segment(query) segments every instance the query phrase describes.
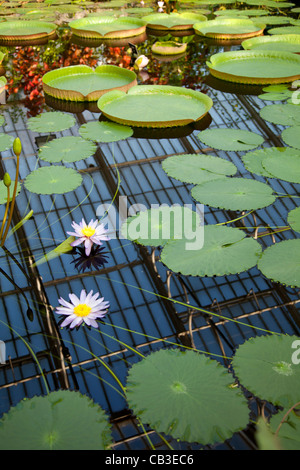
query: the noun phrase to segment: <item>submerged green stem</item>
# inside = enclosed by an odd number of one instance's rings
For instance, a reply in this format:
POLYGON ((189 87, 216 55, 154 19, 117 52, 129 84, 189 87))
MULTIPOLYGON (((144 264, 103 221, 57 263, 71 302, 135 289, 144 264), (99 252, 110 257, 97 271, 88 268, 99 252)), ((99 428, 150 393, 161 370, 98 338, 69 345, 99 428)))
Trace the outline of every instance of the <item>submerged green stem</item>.
MULTIPOLYGON (((0 232, 0 243, 1 241, 1 240, 5 225, 8 213, 10 201, 10 191, 8 186, 7 188, 7 200, 5 212, 0 232)), ((2 244, 1 245, 2 247, 2 244)))

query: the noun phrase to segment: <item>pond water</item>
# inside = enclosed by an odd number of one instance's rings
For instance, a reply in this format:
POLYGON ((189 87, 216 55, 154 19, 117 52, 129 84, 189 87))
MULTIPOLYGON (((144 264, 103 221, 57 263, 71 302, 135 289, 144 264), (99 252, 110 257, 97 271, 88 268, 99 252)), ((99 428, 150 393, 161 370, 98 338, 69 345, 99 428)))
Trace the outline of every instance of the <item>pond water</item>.
MULTIPOLYGON (((200 91, 214 100, 209 115, 194 125, 165 129, 134 128, 133 136, 113 142, 100 142, 91 157, 65 165, 76 170, 82 177, 82 184, 74 190, 61 195, 38 195, 23 188, 16 199, 12 225, 16 225, 29 211, 33 211, 32 217, 6 240, 5 249, 0 251, 0 338, 6 344, 6 362, 0 365, 0 416, 21 400, 45 393, 43 376, 50 390, 65 389, 77 390, 91 398, 106 411, 111 421, 115 450, 149 449, 145 429, 156 449, 168 449, 166 443, 149 426, 142 430, 116 386, 103 360, 124 384, 130 366, 140 359, 134 349, 145 355, 165 347, 183 346, 206 352, 225 366, 237 347, 250 338, 273 332, 299 336, 298 289, 270 280, 255 266, 237 274, 206 276, 189 276, 170 271, 160 260, 161 249, 138 244, 116 235, 104 243, 106 258, 86 267, 84 255, 68 253, 37 265, 33 264, 67 239, 72 223, 99 218, 109 209, 107 221, 118 230, 134 204, 149 209, 155 205, 183 205, 203 211, 204 224, 225 224, 232 220, 231 227, 243 227, 250 238, 258 233, 262 250, 281 241, 297 239, 297 232, 285 230, 287 214, 298 206, 298 185, 278 178, 268 179, 247 170, 242 159, 243 151, 217 150, 201 142, 197 136, 206 129, 238 129, 253 132, 263 137, 263 148, 283 146, 280 136, 284 126, 261 119, 260 110, 269 103, 260 98, 262 86, 234 84, 212 77, 206 63, 213 53, 242 49, 240 44, 226 45, 204 40, 193 34, 175 38, 188 43, 187 52, 174 60, 156 57, 151 51, 152 44, 163 37, 148 32, 144 36, 127 41, 135 44, 139 55, 146 55, 150 62, 136 74, 139 85, 171 85, 200 91), (265 182, 279 195, 273 204, 248 213, 199 205, 191 196, 192 185, 168 176, 161 165, 168 157, 181 154, 212 155, 233 163, 237 169, 235 176, 265 182), (72 330, 60 327, 55 311, 59 298, 67 299, 70 292, 78 294, 83 290, 99 292, 111 305, 99 329, 82 327, 72 330)), ((80 127, 91 122, 105 120, 94 103, 87 104, 67 102, 44 96, 41 79, 45 72, 61 67, 84 64, 94 68, 99 65, 108 64, 133 69, 130 44, 107 43, 72 38, 67 23, 61 23, 58 38, 43 45, 7 46, 0 48, 7 53, 4 65, 8 82, 6 95, 2 94, 1 113, 5 119, 0 131, 22 141, 19 176, 22 183, 29 173, 49 164, 38 159, 38 150, 47 141, 64 137, 79 136, 80 127), (37 132, 29 130, 28 119, 50 111, 64 112, 75 118, 75 124, 61 131, 37 132)), ((225 443, 206 447, 220 449, 256 449, 251 425, 225 443)), ((1 151, 0 178, 7 172, 12 176, 17 169, 13 149, 1 151)), ((174 449, 199 449, 204 446, 168 438, 174 449)), ((5 208, 2 204, 0 216, 3 220, 5 208)), ((254 400, 250 403, 255 411, 257 406, 254 400)))

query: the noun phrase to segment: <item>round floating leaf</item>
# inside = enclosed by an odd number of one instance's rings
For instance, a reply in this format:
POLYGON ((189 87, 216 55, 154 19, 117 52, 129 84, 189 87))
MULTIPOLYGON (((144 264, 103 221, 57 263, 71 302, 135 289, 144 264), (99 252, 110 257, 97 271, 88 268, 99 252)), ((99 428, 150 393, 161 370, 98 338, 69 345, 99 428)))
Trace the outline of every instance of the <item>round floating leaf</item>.
POLYGON ((82 183, 82 178, 79 173, 71 168, 67 168, 63 166, 50 166, 48 167, 42 167, 30 173, 25 180, 25 188, 32 192, 39 194, 63 194, 74 190, 82 183))
POLYGON ((13 145, 14 139, 14 137, 10 135, 2 133, 0 133, 0 152, 10 149, 13 145))
POLYGON ((262 91, 270 93, 280 93, 288 91, 289 85, 287 84, 279 84, 277 85, 270 85, 263 88, 262 91))
POLYGON ((200 216, 195 212, 184 206, 163 206, 143 211, 136 215, 128 218, 123 224, 121 230, 122 236, 125 238, 146 246, 160 246, 173 239, 179 239, 190 234, 193 234, 200 225, 200 216))
MULTIPOLYGON (((7 187, 5 186, 3 181, 0 181, 0 204, 6 204, 7 200, 7 187)), ((10 192, 10 201, 12 198, 14 187, 14 181, 11 181, 10 192)), ((18 181, 17 187, 17 191, 16 195, 18 195, 21 190, 21 185, 18 181)))
POLYGON ((299 400, 300 376, 300 369, 298 364, 293 364, 292 360, 293 348, 293 342, 300 339, 296 336, 280 335, 275 335, 262 336, 250 339, 238 347, 232 361, 234 372, 242 386, 261 399, 266 400, 274 404, 283 406, 292 405, 299 400))
POLYGON ((213 148, 221 150, 232 151, 244 151, 253 149, 257 147, 262 144, 264 140, 262 136, 255 133, 244 130, 228 129, 221 129, 208 129, 198 134, 197 137, 201 142, 213 148))
POLYGON ((287 126, 291 126, 299 124, 300 126, 300 107, 292 104, 272 104, 265 107, 261 109, 259 113, 261 117, 269 122, 276 124, 287 126))
POLYGON ((272 147, 268 148, 265 148, 246 153, 246 154, 241 157, 244 164, 247 170, 255 174, 267 177, 268 178, 274 178, 274 175, 267 171, 263 164, 263 163, 267 158, 270 163, 273 158, 284 157, 289 161, 289 158, 298 155, 298 151, 294 149, 283 147, 272 147))
POLYGON ((300 239, 296 239, 294 240, 286 240, 275 244, 267 248, 263 253, 258 265, 258 267, 263 274, 268 278, 274 281, 282 283, 282 284, 294 287, 300 287, 300 239))
POLYGON ((273 203, 276 199, 270 186, 264 183, 255 180, 242 178, 224 178, 214 181, 209 181, 196 186, 190 191, 193 198, 203 204, 219 208, 230 210, 244 211, 245 210, 256 210, 267 206, 273 203))
POLYGON ((257 97, 259 98, 266 101, 284 101, 291 97, 292 96, 292 92, 288 90, 287 91, 277 92, 267 92, 260 95, 257 97))
POLYGON ((94 121, 83 125, 79 128, 79 134, 85 139, 91 140, 95 142, 112 142, 126 139, 133 135, 133 130, 129 126, 125 126, 120 124, 105 122, 94 121))
POLYGON ((27 127, 32 131, 41 133, 46 132, 57 132, 68 129, 73 126, 74 126, 76 122, 75 118, 71 115, 66 113, 53 111, 55 112, 46 112, 34 117, 29 118, 27 122, 27 127))
POLYGON ((275 177, 280 179, 294 183, 300 183, 300 156, 297 150, 295 154, 291 154, 291 152, 287 152, 280 154, 275 155, 277 156, 267 157, 262 160, 262 166, 271 174, 275 177))
POLYGON ((296 125, 298 126, 293 126, 285 129, 282 133, 281 136, 283 141, 288 145, 294 148, 300 149, 300 125, 296 125))
POLYGON ((198 184, 207 181, 224 177, 226 175, 232 175, 236 173, 237 169, 233 163, 221 158, 209 155, 204 155, 184 154, 182 155, 177 155, 169 157, 162 162, 162 167, 167 174, 173 178, 186 183, 198 184))
POLYGON ((278 429, 278 437, 280 446, 280 450, 300 450, 300 427, 299 406, 298 406, 293 410, 286 416, 287 410, 285 409, 280 411, 270 419, 270 430, 275 434, 278 429))
MULTIPOLYGON (((4 122, 5 124, 5 119, 3 115, 0 115, 0 126, 3 126, 4 122)), ((1 87, 1 83, 0 85, 1 87)))
POLYGON ((249 411, 246 400, 238 389, 231 387, 233 380, 231 375, 220 364, 193 351, 182 352, 175 350, 161 350, 147 356, 141 361, 133 365, 129 371, 127 381, 127 397, 130 408, 144 423, 148 423, 154 430, 170 435, 174 438, 189 442, 197 442, 204 445, 223 441, 229 438, 236 432, 246 427, 249 419, 249 411))
POLYGON ((85 159, 95 154, 97 148, 96 145, 80 137, 72 136, 68 136, 52 140, 41 147, 39 151, 39 156, 42 160, 53 163, 58 162, 75 162, 80 160, 85 159))
POLYGON ((287 221, 293 230, 300 233, 300 207, 290 211, 288 214, 287 221))
POLYGON ((66 390, 59 390, 44 396, 37 396, 30 399, 24 399, 16 406, 11 408, 8 413, 4 414, 0 422, 0 450, 6 450, 106 450, 112 442, 111 429, 108 418, 102 408, 86 396, 82 395, 78 392, 66 390))
POLYGON ((246 153, 241 157, 246 169, 251 172, 255 174, 267 177, 273 177, 265 169, 262 165, 262 160, 268 156, 272 155, 278 151, 280 152, 282 148, 278 148, 272 147, 274 148, 265 148, 246 153))
MULTIPOLYGON (((204 225, 204 245, 199 247, 199 243, 194 246, 189 244, 189 240, 185 239, 171 241, 166 244, 161 253, 161 260, 171 271, 182 273, 183 275, 202 276, 222 276, 246 271, 256 265, 261 253, 261 247, 259 243, 252 238, 245 238, 245 234, 238 229, 230 227, 211 225, 204 225)), ((198 240, 202 240, 199 235, 198 240)))

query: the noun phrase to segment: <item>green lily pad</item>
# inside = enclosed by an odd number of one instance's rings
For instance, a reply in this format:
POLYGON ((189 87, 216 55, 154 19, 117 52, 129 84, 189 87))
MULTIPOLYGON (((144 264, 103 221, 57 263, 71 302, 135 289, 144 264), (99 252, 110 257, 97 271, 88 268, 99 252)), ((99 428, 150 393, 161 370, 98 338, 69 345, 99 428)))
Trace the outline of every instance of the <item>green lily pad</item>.
POLYGON ((5 43, 6 42, 18 40, 26 40, 33 41, 34 39, 47 38, 49 39, 55 36, 56 31, 57 27, 56 24, 41 21, 29 20, 15 20, 11 21, 5 21, 0 24, 0 41, 5 43))
POLYGON ((272 204, 276 198, 271 187, 265 183, 260 182, 252 179, 240 178, 231 178, 227 177, 213 181, 209 181, 196 186, 191 190, 191 194, 194 199, 203 204, 219 208, 236 211, 257 210, 272 204))
POLYGON ((163 248, 161 254, 161 262, 174 272, 178 272, 184 275, 199 276, 222 276, 239 273, 247 270, 255 266, 261 254, 261 247, 259 243, 252 238, 245 238, 245 234, 241 230, 231 227, 212 225, 204 225, 204 243, 202 247, 189 248, 187 239, 174 240, 167 243, 163 248))
POLYGON ((202 22, 207 21, 207 17, 203 15, 190 12, 177 13, 175 12, 170 13, 155 13, 141 17, 146 23, 148 28, 160 30, 177 30, 192 29, 194 24, 197 22, 202 22))
MULTIPOLYGON (((7 187, 5 186, 3 181, 0 181, 0 204, 6 204, 7 200, 7 187)), ((10 202, 12 199, 12 197, 14 189, 14 181, 11 181, 10 192, 10 202)), ((21 189, 21 185, 18 181, 17 187, 17 191, 16 195, 18 195, 20 193, 21 189)))
POLYGON ((287 410, 286 408, 280 411, 275 415, 271 417, 270 424, 270 430, 275 434, 279 428, 278 434, 277 434, 280 446, 280 450, 300 450, 300 427, 299 406, 298 406, 293 410, 286 416, 287 410))
POLYGON ((201 142, 208 146, 219 150, 234 151, 244 151, 253 149, 261 145, 264 141, 263 137, 260 135, 249 131, 237 129, 218 128, 220 129, 207 129, 198 134, 197 137, 201 142))
POLYGON ((82 125, 79 129, 79 134, 85 139, 91 140, 95 142, 112 142, 127 139, 133 135, 133 131, 130 127, 119 124, 108 122, 104 122, 95 121, 82 125))
POLYGON ((220 52, 212 55, 207 63, 209 69, 211 74, 216 77, 230 82, 250 84, 268 84, 292 82, 300 78, 300 56, 291 52, 268 50, 236 50, 234 51, 220 52))
POLYGON ((74 391, 64 390, 59 390, 44 396, 37 396, 30 399, 24 399, 3 416, 0 422, 0 450, 104 450, 112 444, 111 427, 108 418, 102 408, 86 396, 74 391))
POLYGON ((142 245, 149 246, 161 246, 170 240, 189 236, 190 233, 192 236, 200 225, 200 217, 195 211, 183 206, 162 206, 160 207, 142 211, 136 215, 128 218, 123 224, 121 229, 121 233, 123 237, 142 245))
POLYGON ((288 51, 296 53, 300 53, 300 36, 296 34, 288 34, 284 35, 278 35, 262 36, 245 40, 241 44, 244 49, 255 49, 274 50, 278 51, 280 50, 284 51, 288 51))
POLYGON ((288 90, 287 91, 277 92, 268 92, 258 95, 258 99, 259 98, 266 101, 285 101, 292 96, 292 92, 288 90))
POLYGON ((300 149, 300 125, 296 125, 298 126, 293 126, 286 129, 282 132, 281 137, 284 142, 288 145, 294 148, 299 149, 300 149))
POLYGON ((291 152, 284 152, 275 156, 267 157, 262 160, 262 166, 271 174, 275 177, 280 179, 294 183, 300 183, 300 153, 291 155, 291 152))
POLYGON ((300 34, 300 27, 298 26, 281 26, 283 27, 278 27, 269 29, 268 32, 268 33, 272 35, 291 34, 300 34))
POLYGON ((76 122, 75 118, 72 115, 62 112, 53 111, 55 112, 45 112, 36 116, 29 118, 27 122, 27 127, 32 131, 40 133, 45 133, 57 132, 68 129, 74 126, 76 122))
POLYGON ((260 22, 264 23, 268 25, 275 25, 286 24, 290 23, 290 18, 285 16, 273 16, 269 15, 271 16, 260 16, 256 18, 252 18, 253 22, 260 22))
POLYGON ((128 373, 126 390, 128 403, 134 414, 158 432, 162 432, 174 438, 189 442, 197 442, 203 445, 221 442, 229 438, 236 432, 246 427, 249 419, 249 411, 247 403, 240 390, 231 387, 233 380, 232 376, 219 363, 193 351, 182 352, 175 350, 161 350, 151 354, 132 366, 128 373))
POLYGON ((3 115, 0 115, 0 126, 3 126, 4 122, 5 124, 5 119, 3 115))
POLYGON ((126 17, 114 18, 106 16, 88 16, 83 18, 72 20, 69 25, 73 34, 80 37, 89 38, 97 38, 106 39, 132 37, 136 36, 145 32, 146 26, 146 22, 142 19, 130 17, 126 17))
POLYGON ((291 227, 293 230, 300 233, 300 207, 297 208, 292 210, 288 213, 287 222, 291 227))
POLYGON ((62 138, 55 139, 44 145, 40 148, 39 152, 39 156, 42 160, 53 163, 62 162, 75 162, 93 156, 97 149, 96 145, 80 137, 72 136, 60 137, 62 138))
POLYGON ((116 90, 111 91, 102 96, 97 103, 100 110, 109 119, 118 123, 140 127, 170 127, 186 125, 199 120, 207 114, 213 104, 212 99, 203 93, 193 90, 176 86, 160 85, 133 86, 127 93, 116 90))
POLYGON ((245 18, 225 18, 221 17, 223 18, 219 18, 200 23, 195 23, 193 27, 196 33, 196 34, 207 37, 223 39, 252 37, 261 34, 265 27, 265 24, 255 24, 251 19, 245 18))
POLYGON ((259 113, 261 117, 269 122, 276 124, 287 126, 291 126, 299 124, 300 126, 300 107, 296 106, 292 104, 272 104, 262 108, 259 113))
POLYGON ((86 65, 81 64, 55 69, 48 72, 43 76, 43 88, 46 94, 58 99, 77 102, 96 101, 104 94, 113 89, 121 90, 125 92, 132 86, 137 84, 135 72, 115 65, 100 65, 94 69, 86 65))
POLYGON ((300 369, 297 364, 293 364, 292 359, 293 350, 292 345, 295 340, 300 339, 296 336, 282 335, 273 334, 250 339, 238 347, 232 361, 234 372, 241 384, 253 394, 263 400, 267 400, 275 405, 284 406, 292 405, 299 401, 300 373, 300 369))
POLYGON ((49 166, 47 167, 42 167, 31 172, 26 178, 24 184, 29 191, 38 194, 63 194, 74 190, 82 183, 82 177, 78 172, 71 168, 67 168, 63 166, 49 166))
POLYGON ((10 149, 13 145, 14 139, 14 137, 8 134, 0 133, 0 152, 10 149))
POLYGON ((273 281, 286 285, 294 287, 300 287, 300 239, 293 240, 286 240, 275 244, 267 248, 263 253, 261 258, 258 263, 258 268, 265 276, 273 281))
POLYGON ((231 162, 221 158, 209 155, 182 154, 169 157, 162 162, 162 167, 169 176, 183 182, 188 183, 197 184, 214 179, 218 179, 227 175, 234 175, 237 170, 236 166, 231 162))
POLYGON ((247 153, 241 157, 246 169, 257 175, 265 176, 267 178, 274 178, 273 174, 267 171, 263 164, 264 160, 268 158, 268 161, 271 162, 271 158, 275 157, 283 156, 287 162, 289 158, 299 154, 298 150, 287 147, 267 147, 262 149, 256 150, 247 153))

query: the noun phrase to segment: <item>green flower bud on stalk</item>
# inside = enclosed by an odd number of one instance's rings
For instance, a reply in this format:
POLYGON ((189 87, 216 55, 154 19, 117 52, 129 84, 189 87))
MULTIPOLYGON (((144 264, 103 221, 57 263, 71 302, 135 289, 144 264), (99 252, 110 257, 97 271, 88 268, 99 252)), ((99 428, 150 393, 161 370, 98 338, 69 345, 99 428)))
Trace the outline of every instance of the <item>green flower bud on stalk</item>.
POLYGON ((11 179, 9 174, 6 172, 4 175, 3 180, 4 184, 7 188, 10 187, 11 183, 11 179))
POLYGON ((19 138, 16 138, 14 141, 13 146, 13 150, 15 154, 16 155, 20 155, 22 150, 22 146, 21 142, 19 138))

